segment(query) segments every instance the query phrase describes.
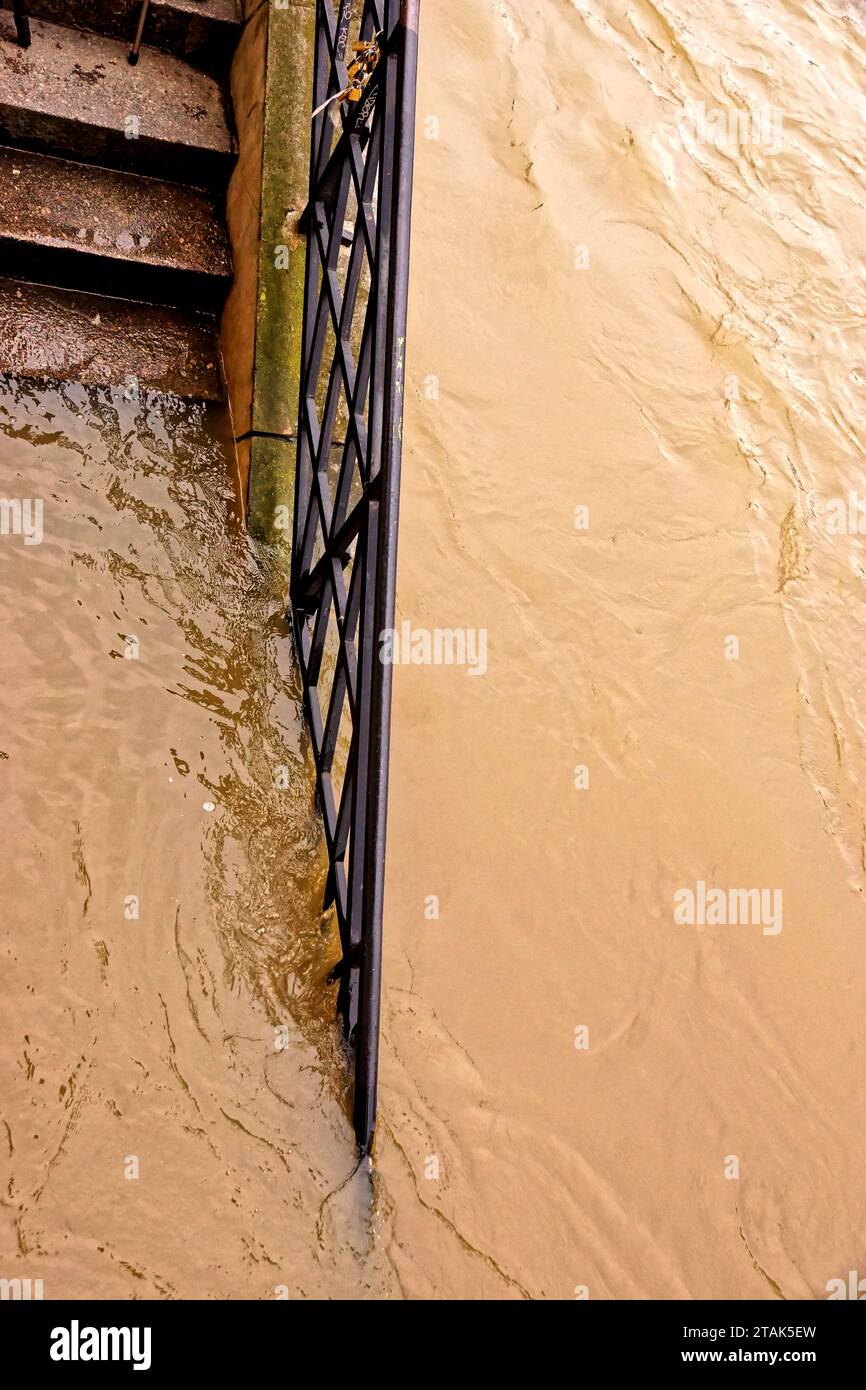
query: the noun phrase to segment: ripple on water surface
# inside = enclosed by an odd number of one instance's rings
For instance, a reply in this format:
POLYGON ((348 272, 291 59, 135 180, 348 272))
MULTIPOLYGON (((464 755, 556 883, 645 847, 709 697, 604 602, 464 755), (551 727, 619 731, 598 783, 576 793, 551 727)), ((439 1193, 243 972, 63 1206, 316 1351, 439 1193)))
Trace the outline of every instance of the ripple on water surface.
POLYGON ((154 393, 131 401, 121 391, 41 386, 0 378, 0 498, 23 503, 21 531, 0 538, 3 584, 4 715, 0 759, 6 831, 2 842, 5 1072, 13 1078, 3 1102, 3 1164, 9 1169, 5 1262, 46 1281, 46 1296, 270 1297, 283 1284, 291 1294, 362 1291, 380 1277, 367 1255, 369 1180, 357 1175, 341 1090, 344 1076, 326 976, 335 948, 321 921, 322 860, 283 606, 286 576, 275 552, 249 542, 236 520, 229 462, 213 409, 154 393))

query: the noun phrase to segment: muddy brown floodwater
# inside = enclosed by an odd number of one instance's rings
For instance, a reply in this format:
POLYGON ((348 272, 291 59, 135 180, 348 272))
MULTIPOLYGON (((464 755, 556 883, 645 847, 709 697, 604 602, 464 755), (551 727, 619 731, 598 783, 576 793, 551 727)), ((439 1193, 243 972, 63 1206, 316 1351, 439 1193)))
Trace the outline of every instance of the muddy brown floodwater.
POLYGON ((470 6, 424 5, 398 609, 410 632, 464 631, 472 665, 398 665, 395 674, 380 1124, 374 1171, 355 1171, 327 973, 334 940, 318 912, 323 870, 283 610, 284 564, 232 526, 226 459, 207 413, 171 399, 6 383, 0 389, 0 496, 45 500, 42 545, 3 536, 2 943, 2 1274, 44 1278, 46 1297, 816 1297, 866 1259, 860 1100, 866 1087, 866 692, 863 681, 866 373, 866 6, 837 0, 544 0, 475 0, 470 6))
POLYGON ((866 1261, 861 1100, 866 1082, 866 690, 863 672, 866 552, 862 535, 836 532, 840 499, 866 498, 866 154, 866 5, 823 0, 544 0, 480 0, 470 5, 424 6, 410 332, 414 394, 407 421, 397 606, 412 627, 487 630, 487 668, 397 667, 389 833, 381 1177, 399 1214, 422 1202, 413 1238, 390 1249, 410 1294, 644 1297, 826 1297, 826 1283, 866 1261), (782 927, 675 923, 674 893, 697 885, 782 892, 782 927), (440 1180, 424 1178, 427 1154, 439 1156, 440 1180))
MULTIPOLYGON (((352 1147, 340 1099, 342 1073, 325 977, 334 950, 320 920, 321 862, 282 612, 286 584, 276 558, 247 544, 234 524, 227 459, 206 410, 155 394, 130 403, 123 393, 69 386, 55 389, 5 381, 0 388, 2 497, 42 502, 41 543, 2 537, 4 692, 0 762, 5 820, 3 843, 3 1269, 43 1279, 46 1297, 272 1297, 278 1285, 294 1296, 356 1291, 363 1281, 341 1235, 328 1239, 331 1197, 353 1173, 352 1147)), ((369 1206, 369 1176, 339 1195, 351 1232, 369 1206)))

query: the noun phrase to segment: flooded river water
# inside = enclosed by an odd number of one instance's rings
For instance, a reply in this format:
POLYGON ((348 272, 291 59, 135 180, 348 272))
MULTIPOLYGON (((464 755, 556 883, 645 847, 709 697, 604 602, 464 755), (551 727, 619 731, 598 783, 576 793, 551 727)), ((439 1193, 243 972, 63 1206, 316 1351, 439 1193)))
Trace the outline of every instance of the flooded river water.
POLYGON ((286 584, 278 556, 250 546, 233 522, 228 462, 207 414, 168 399, 3 383, 0 393, 0 496, 44 499, 44 540, 3 537, 3 954, 2 1271, 45 1278, 46 1297, 817 1298, 866 1259, 860 1106, 866 993, 866 693, 863 678, 866 374, 866 156, 866 6, 843 0, 545 0, 423 6, 407 415, 397 609, 413 630, 462 629, 484 645, 484 663, 395 669, 379 1139, 372 1173, 355 1171, 327 973, 334 943, 318 912, 323 869, 282 609, 286 584))
MULTIPOLYGON (((285 575, 271 555, 253 550, 235 523, 227 456, 204 409, 153 394, 129 402, 121 392, 7 383, 0 388, 2 495, 42 500, 42 538, 3 537, 4 608, 3 835, 3 1166, 4 1255, 56 1296, 272 1297, 279 1286, 291 1297, 357 1290, 354 1254, 347 1283, 339 1267, 347 1234, 328 1237, 329 1204, 356 1166, 340 1094, 344 1079, 325 978, 334 952, 321 920, 322 865, 284 622, 285 575)), ((366 1213, 370 1180, 364 1176, 341 1200, 366 1213)))

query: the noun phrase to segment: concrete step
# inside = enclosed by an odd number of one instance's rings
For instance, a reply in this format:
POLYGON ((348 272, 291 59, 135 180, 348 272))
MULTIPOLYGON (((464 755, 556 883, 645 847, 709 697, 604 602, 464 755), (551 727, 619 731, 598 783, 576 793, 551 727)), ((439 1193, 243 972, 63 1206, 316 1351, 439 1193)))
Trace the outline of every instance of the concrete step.
POLYGON ((175 57, 149 48, 135 68, 128 65, 126 46, 113 39, 36 20, 32 21, 32 46, 22 50, 15 41, 11 20, 5 13, 0 21, 0 143, 138 172, 203 187, 225 189, 234 161, 234 143, 228 127, 219 83, 175 57))
POLYGON ((212 310, 219 308, 230 286, 232 269, 226 231, 212 194, 139 175, 58 159, 42 154, 0 147, 0 263, 6 276, 144 301, 212 310))
POLYGON ((195 399, 222 399, 214 319, 176 309, 137 304, 0 278, 0 373, 41 380, 77 381, 87 385, 124 387, 128 390, 157 390, 195 399))
MULTIPOLYGON (((241 32, 235 0, 152 0, 144 37, 147 45, 176 55, 219 75, 226 76, 232 53, 241 32)), ((30 16, 57 24, 77 27, 117 39, 130 45, 135 33, 142 0, 25 0, 30 16)), ((0 0, 0 7, 11 10, 12 0, 0 0)))

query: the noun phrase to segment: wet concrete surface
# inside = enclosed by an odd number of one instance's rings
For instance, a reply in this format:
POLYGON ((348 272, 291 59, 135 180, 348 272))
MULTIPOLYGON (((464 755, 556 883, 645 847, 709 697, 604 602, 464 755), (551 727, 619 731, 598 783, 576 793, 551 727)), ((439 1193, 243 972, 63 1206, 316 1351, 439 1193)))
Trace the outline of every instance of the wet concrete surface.
POLYGON ((220 84, 178 58, 151 49, 144 51, 137 68, 127 64, 127 45, 111 38, 33 20, 31 48, 23 50, 15 43, 11 14, 0 15, 0 142, 114 166, 156 173, 201 186, 223 186, 233 165, 233 143, 225 114, 220 84))
POLYGON ((35 379, 80 382, 87 385, 117 385, 168 392, 181 397, 211 400, 222 398, 213 318, 163 307, 121 301, 78 292, 0 279, 0 373, 35 379))
POLYGON ((81 254, 200 273, 224 280, 232 273, 226 230, 212 196, 201 190, 184 188, 165 181, 18 150, 0 149, 0 237, 14 242, 75 250, 81 254))
MULTIPOLYGON (((240 28, 235 0, 153 0, 146 23, 145 46, 158 48, 224 72, 240 28)), ((58 24, 74 25, 130 43, 135 32, 141 0, 77 0, 71 7, 67 0, 28 0, 28 11, 31 17, 58 24)), ((11 0, 0 0, 0 10, 11 10, 11 0)))

